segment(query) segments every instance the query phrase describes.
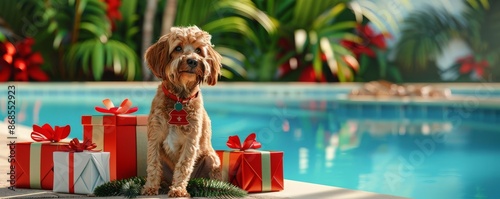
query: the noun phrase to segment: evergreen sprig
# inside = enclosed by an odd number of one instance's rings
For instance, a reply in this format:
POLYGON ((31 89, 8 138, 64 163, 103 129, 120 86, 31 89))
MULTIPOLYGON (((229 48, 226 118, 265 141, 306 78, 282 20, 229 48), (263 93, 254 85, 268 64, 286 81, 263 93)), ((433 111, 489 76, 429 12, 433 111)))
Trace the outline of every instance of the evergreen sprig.
MULTIPOLYGON (((245 197, 247 194, 247 192, 227 182, 212 179, 200 178, 194 178, 189 181, 186 188, 191 197, 207 197, 228 198, 232 198, 245 197)), ((112 196, 124 196, 128 198, 134 198, 140 195, 143 187, 146 181, 146 177, 133 177, 127 179, 117 180, 105 183, 95 188, 94 192, 95 196, 99 197, 112 196)))
POLYGON ((123 188, 128 182, 128 187, 131 188, 135 188, 139 189, 139 194, 140 192, 140 188, 142 188, 146 182, 146 178, 144 177, 134 177, 126 179, 111 181, 98 186, 94 189, 94 192, 95 196, 100 197, 111 196, 115 196, 122 195, 124 192, 123 188), (138 186, 134 187, 136 186, 130 186, 130 182, 138 186))
POLYGON ((189 193, 192 197, 209 197, 226 198, 245 197, 247 194, 247 192, 232 184, 218 180, 202 178, 194 178, 188 182, 187 188, 186 188, 189 193))

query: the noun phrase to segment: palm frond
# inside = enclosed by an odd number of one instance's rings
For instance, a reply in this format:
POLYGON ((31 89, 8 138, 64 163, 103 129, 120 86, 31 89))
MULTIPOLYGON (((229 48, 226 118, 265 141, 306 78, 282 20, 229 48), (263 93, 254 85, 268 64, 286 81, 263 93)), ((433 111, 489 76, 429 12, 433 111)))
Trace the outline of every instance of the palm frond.
POLYGON ((443 46, 447 44, 453 37, 458 35, 466 26, 465 21, 456 18, 451 14, 435 8, 429 8, 422 11, 415 11, 409 15, 409 17, 405 19, 405 25, 403 28, 401 37, 396 46, 397 56, 397 61, 406 67, 412 67, 425 68, 429 62, 435 60, 435 55, 441 52, 443 46))
POLYGON ((91 74, 92 79, 97 80, 101 80, 105 70, 110 70, 117 74, 123 74, 126 80, 133 80, 137 70, 138 58, 135 52, 128 46, 119 41, 111 40, 104 43, 97 39, 93 39, 77 43, 71 46, 65 57, 65 64, 71 72, 73 76, 80 70, 87 75, 91 74))

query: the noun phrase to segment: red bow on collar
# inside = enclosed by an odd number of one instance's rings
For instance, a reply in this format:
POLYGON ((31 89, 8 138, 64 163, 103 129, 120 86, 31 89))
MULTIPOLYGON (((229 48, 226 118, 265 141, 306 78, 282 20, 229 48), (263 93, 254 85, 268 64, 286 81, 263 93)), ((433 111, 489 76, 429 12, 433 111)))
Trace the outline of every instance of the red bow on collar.
POLYGON ((83 152, 84 150, 97 152, 101 150, 91 150, 93 149, 97 147, 98 146, 94 143, 92 143, 90 139, 88 139, 81 143, 79 141, 77 138, 73 138, 70 142, 68 148, 70 152, 83 152))
POLYGON ((254 133, 249 134, 243 143, 243 145, 242 146, 239 138, 240 137, 236 135, 234 136, 229 136, 229 138, 226 144, 227 144, 228 147, 234 149, 238 149, 242 151, 249 149, 256 149, 261 148, 261 143, 257 142, 256 139, 256 134, 254 133))
POLYGON ((115 115, 122 114, 128 114, 136 112, 138 109, 138 107, 129 108, 133 105, 132 104, 131 100, 127 99, 126 99, 121 103, 119 107, 115 107, 113 103, 109 99, 105 99, 104 98, 103 103, 105 106, 105 108, 101 107, 95 107, 95 110, 102 113, 110 113, 115 115))
POLYGON ((54 130, 49 124, 45 124, 41 127, 37 125, 33 125, 33 132, 31 133, 31 137, 34 141, 38 142, 47 141, 54 142, 58 142, 68 136, 70 132, 70 126, 68 125, 61 127, 56 125, 54 130))

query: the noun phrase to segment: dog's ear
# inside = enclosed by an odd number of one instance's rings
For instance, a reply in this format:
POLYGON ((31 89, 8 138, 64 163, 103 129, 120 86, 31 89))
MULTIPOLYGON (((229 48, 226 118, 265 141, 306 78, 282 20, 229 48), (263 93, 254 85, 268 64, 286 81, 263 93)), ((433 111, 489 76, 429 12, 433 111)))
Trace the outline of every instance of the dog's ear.
POLYGON ((165 70, 167 66, 167 65, 170 61, 169 42, 169 38, 170 34, 165 34, 167 35, 162 36, 158 41, 147 49, 145 55, 145 59, 147 63, 148 66, 155 76, 156 76, 161 79, 163 79, 165 75, 165 70))
POLYGON ((207 81, 208 85, 212 85, 212 86, 216 84, 221 74, 221 66, 222 68, 221 62, 222 58, 220 54, 216 51, 214 50, 212 46, 209 46, 207 51, 209 59, 207 59, 208 64, 209 62, 210 68, 210 73, 208 77, 207 76, 207 81))

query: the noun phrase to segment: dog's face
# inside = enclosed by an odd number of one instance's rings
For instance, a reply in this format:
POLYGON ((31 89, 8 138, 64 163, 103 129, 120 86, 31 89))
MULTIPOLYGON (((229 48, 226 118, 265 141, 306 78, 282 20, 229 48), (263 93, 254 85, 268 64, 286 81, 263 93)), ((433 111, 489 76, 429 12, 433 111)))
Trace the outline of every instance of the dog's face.
POLYGON ((220 74, 221 66, 221 55, 213 49, 211 42, 211 35, 195 26, 189 27, 172 27, 169 33, 161 37, 156 43, 149 47, 145 54, 145 58, 149 67, 156 76, 175 85, 182 85, 188 87, 205 82, 210 85, 215 85, 220 74))

